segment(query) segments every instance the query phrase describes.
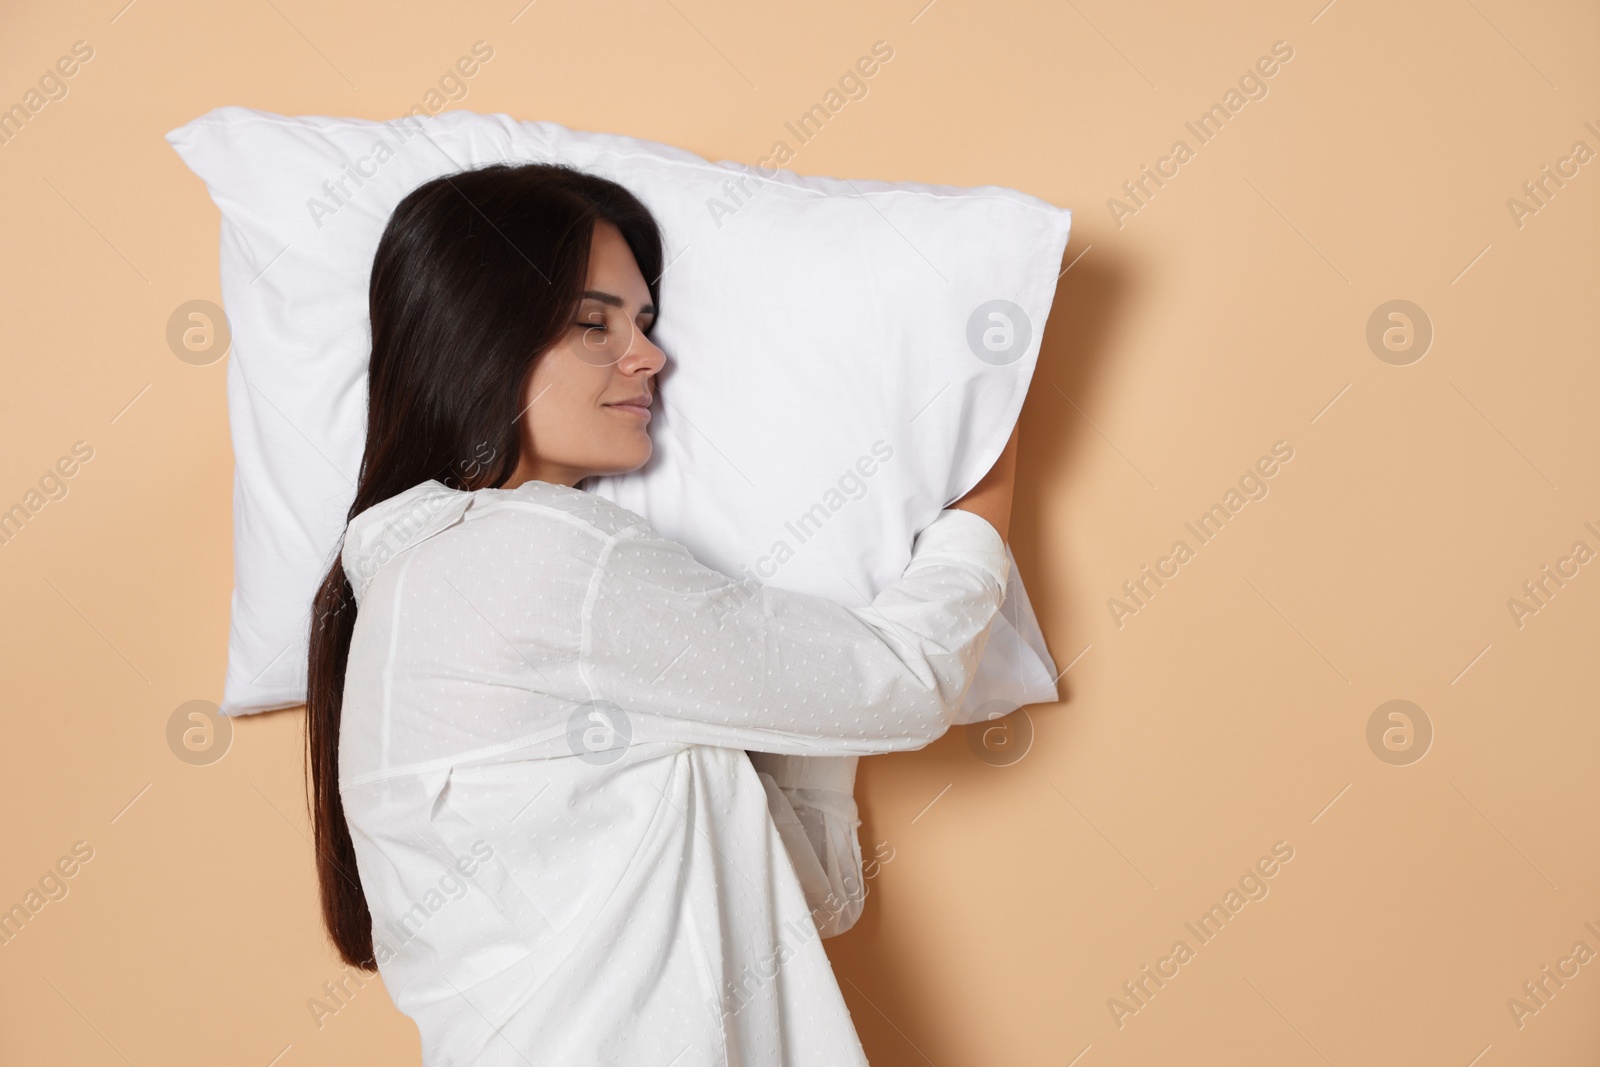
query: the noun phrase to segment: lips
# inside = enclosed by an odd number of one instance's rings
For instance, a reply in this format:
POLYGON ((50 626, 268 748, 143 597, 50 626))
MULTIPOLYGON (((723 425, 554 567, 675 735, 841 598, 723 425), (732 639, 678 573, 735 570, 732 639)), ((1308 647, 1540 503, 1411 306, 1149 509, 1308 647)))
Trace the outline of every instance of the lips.
POLYGON ((651 399, 648 395, 623 401, 615 402, 604 405, 635 416, 641 416, 647 419, 651 416, 651 399))

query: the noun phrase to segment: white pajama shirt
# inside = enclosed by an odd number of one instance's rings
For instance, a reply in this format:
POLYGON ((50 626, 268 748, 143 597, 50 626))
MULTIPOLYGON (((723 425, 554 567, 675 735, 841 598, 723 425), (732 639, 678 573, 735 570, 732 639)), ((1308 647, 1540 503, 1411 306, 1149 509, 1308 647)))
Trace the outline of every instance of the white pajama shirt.
POLYGON ((340 735, 340 786, 384 982, 397 1007, 419 1026, 425 1065, 638 1065, 642 1067, 842 1067, 867 1063, 820 938, 848 927, 860 912, 860 859, 852 788, 855 756, 925 747, 951 725, 1001 605, 1011 564, 995 527, 974 513, 948 508, 918 535, 905 574, 862 608, 729 576, 705 566, 635 513, 580 489, 533 480, 513 490, 457 491, 429 480, 367 510, 350 522, 342 555, 359 607, 348 663, 340 735))

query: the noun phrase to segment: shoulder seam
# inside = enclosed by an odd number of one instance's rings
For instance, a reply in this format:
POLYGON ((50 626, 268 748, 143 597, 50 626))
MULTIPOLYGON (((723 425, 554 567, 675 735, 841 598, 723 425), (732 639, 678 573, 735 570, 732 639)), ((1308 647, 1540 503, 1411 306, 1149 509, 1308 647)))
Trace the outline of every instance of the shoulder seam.
MULTIPOLYGON (((477 506, 473 509, 481 514, 501 509, 508 509, 537 512, 548 515, 575 527, 596 538, 606 541, 613 539, 624 531, 609 533, 590 522, 562 509, 544 504, 522 501, 501 500, 477 506)), ((635 523, 626 529, 631 529, 639 524, 635 523)))
POLYGON ((632 530, 637 529, 637 524, 607 537, 596 560, 580 614, 580 630, 577 663, 580 676, 592 699, 599 699, 597 689, 589 669, 592 656, 592 614, 599 597, 601 583, 612 552, 622 537, 632 530))

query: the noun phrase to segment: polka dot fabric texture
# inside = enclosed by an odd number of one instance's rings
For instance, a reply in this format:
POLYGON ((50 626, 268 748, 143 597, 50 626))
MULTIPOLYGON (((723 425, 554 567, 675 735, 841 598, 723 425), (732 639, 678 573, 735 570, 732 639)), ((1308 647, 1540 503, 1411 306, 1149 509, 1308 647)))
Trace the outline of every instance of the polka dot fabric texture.
POLYGON ((770 775, 758 773, 745 751, 815 757, 919 749, 951 725, 1000 608, 1011 564, 996 529, 974 513, 946 509, 918 536, 906 571, 865 607, 728 577, 661 535, 640 515, 576 488, 531 481, 513 490, 457 491, 430 480, 368 510, 352 521, 342 557, 359 605, 346 680, 339 781, 373 922, 378 966, 397 1007, 418 1023, 426 1064, 693 1063, 817 1067, 867 1063, 820 940, 860 907, 820 908, 813 897, 859 865, 859 856, 801 811, 808 782, 797 782, 795 809, 770 775))

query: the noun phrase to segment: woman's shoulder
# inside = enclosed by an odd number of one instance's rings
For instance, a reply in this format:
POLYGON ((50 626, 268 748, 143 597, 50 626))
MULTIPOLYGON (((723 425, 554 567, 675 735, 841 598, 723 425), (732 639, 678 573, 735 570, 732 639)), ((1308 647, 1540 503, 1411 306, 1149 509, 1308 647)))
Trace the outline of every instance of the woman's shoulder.
POLYGON ((472 512, 479 518, 500 515, 511 521, 534 520, 601 542, 633 529, 648 530, 650 525, 643 516, 596 494, 561 484, 531 480, 513 489, 483 489, 475 491, 472 512))

